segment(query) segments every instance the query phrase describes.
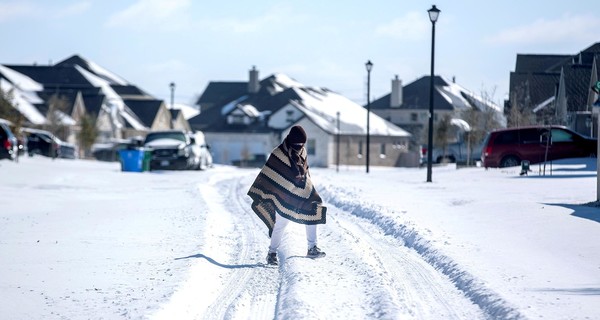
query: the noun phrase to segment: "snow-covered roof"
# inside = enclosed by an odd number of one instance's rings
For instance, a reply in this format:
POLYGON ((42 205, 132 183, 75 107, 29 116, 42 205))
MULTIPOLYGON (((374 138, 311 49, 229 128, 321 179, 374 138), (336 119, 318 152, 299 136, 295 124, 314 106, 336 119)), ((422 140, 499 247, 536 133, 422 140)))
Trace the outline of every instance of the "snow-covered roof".
MULTIPOLYGON (((303 88, 293 87, 297 94, 301 97, 301 101, 293 101, 292 103, 317 125, 325 131, 333 134, 338 133, 337 124, 337 114, 339 111, 340 128, 341 134, 366 134, 366 128, 367 110, 360 105, 339 94, 325 89, 313 88, 303 88)), ((372 135, 409 137, 410 133, 391 123, 371 112, 369 122, 369 131, 372 135)))
POLYGON ((280 92, 288 88, 297 87, 304 87, 304 85, 300 83, 286 75, 281 73, 276 73, 272 75, 273 79, 273 85, 275 92, 280 92))
POLYGON ((91 71, 97 75, 101 76, 106 79, 107 79, 115 84, 122 85, 130 85, 127 81, 113 73, 105 69, 94 62, 87 60, 85 60, 87 63, 91 71))
POLYGON ((0 65, 0 73, 5 77, 17 88, 23 91, 43 91, 43 85, 35 81, 29 77, 16 71, 2 65, 0 65))
POLYGON ((118 120, 117 114, 121 116, 136 130, 145 130, 147 128, 138 118, 126 105, 120 95, 119 95, 113 90, 108 81, 92 73, 78 65, 74 67, 94 86, 100 88, 102 92, 107 98, 107 105, 103 106, 110 115, 111 113, 111 118, 114 123, 115 127, 120 128, 121 124, 118 120))
POLYGON ((236 108, 239 103, 247 99, 248 97, 247 95, 243 95, 243 96, 228 103, 221 108, 221 115, 226 115, 228 114, 236 108))
POLYGON ((35 107, 34 103, 41 103, 42 99, 39 98, 35 92, 26 92, 16 87, 11 83, 4 79, 0 78, 0 87, 4 92, 11 93, 12 97, 11 104, 26 118, 32 123, 38 125, 46 123, 46 119, 44 115, 35 107))
POLYGON ((255 118, 260 116, 260 113, 255 106, 248 104, 244 105, 238 106, 245 114, 251 117, 255 118))
POLYGON ((471 131, 471 127, 465 120, 456 118, 452 118, 454 119, 451 119, 451 125, 455 126, 462 130, 466 132, 470 132, 471 131))
POLYGON ((448 80, 442 77, 447 84, 446 86, 436 86, 436 88, 441 95, 451 104, 457 108, 461 110, 465 110, 470 108, 470 103, 464 96, 469 96, 471 102, 476 105, 479 110, 484 111, 491 108, 498 112, 502 112, 502 109, 498 105, 491 101, 484 99, 480 96, 454 82, 448 80))
POLYGON ((551 96, 551 97, 542 102, 535 107, 533 108, 533 112, 536 113, 541 110, 548 106, 555 101, 556 97, 555 96, 551 96))

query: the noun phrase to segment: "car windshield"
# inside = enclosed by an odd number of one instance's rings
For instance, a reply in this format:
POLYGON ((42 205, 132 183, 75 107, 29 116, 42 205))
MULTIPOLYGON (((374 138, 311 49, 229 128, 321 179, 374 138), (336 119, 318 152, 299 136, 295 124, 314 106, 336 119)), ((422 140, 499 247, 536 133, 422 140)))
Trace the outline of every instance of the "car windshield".
POLYGON ((148 134, 145 140, 145 144, 152 141, 160 139, 171 139, 178 140, 184 142, 186 142, 186 138, 184 134, 180 132, 161 132, 157 133, 152 133, 148 134))

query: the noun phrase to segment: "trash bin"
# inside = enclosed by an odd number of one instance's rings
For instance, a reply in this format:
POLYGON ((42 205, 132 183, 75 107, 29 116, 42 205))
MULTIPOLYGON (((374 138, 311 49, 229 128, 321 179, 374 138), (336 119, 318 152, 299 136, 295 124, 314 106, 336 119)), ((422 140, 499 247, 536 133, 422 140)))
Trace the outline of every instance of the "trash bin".
POLYGON ((144 149, 143 167, 143 171, 151 171, 151 167, 150 166, 152 154, 152 150, 148 149, 144 149))
POLYGON ((124 149, 119 151, 119 155, 121 162, 121 170, 131 172, 142 172, 143 170, 144 154, 144 150, 140 149, 124 149))

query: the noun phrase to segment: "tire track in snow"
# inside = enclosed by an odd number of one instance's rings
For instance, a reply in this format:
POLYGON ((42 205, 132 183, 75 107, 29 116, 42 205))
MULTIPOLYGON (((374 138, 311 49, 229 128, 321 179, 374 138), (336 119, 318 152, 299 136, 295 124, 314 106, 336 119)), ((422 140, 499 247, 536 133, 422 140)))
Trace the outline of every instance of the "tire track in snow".
POLYGON ((241 182, 242 178, 238 177, 220 181, 215 185, 218 189, 219 198, 211 198, 220 203, 224 211, 230 210, 235 230, 229 236, 238 240, 233 244, 235 249, 231 256, 232 270, 227 276, 228 278, 219 295, 207 309, 205 313, 204 319, 227 319, 252 316, 258 318, 269 318, 273 316, 278 288, 277 282, 278 278, 277 269, 268 267, 263 264, 267 239, 263 234, 259 234, 258 230, 264 230, 263 226, 258 224, 250 210, 250 204, 243 200, 246 192, 241 182))
MULTIPOLYGON (((418 255, 412 250, 405 247, 402 242, 384 235, 375 227, 345 212, 341 212, 336 208, 330 206, 331 218, 328 223, 335 224, 343 234, 344 241, 353 244, 352 249, 358 254, 364 256, 363 260, 369 265, 372 270, 370 274, 386 287, 389 303, 397 304, 389 309, 402 314, 402 318, 423 319, 485 319, 483 312, 457 290, 449 280, 429 265, 418 255)), ((380 304, 382 299, 378 298, 376 303, 380 304)))
POLYGON ((386 234, 403 241, 405 246, 414 250, 429 264, 449 278, 459 290, 482 310, 488 317, 496 319, 525 319, 521 313, 488 288, 480 281, 467 272, 461 269, 459 265, 450 258, 440 253, 424 238, 415 230, 394 220, 391 215, 386 214, 387 210, 374 204, 360 202, 360 198, 348 193, 342 188, 325 184, 321 188, 320 193, 327 201, 357 217, 363 218, 380 229, 386 234))
POLYGON ((230 172, 215 173, 211 178, 210 182, 199 186, 200 194, 207 202, 205 233, 198 253, 180 259, 194 259, 190 268, 190 276, 173 295, 168 303, 162 306, 161 310, 151 316, 150 319, 218 319, 247 318, 251 315, 256 315, 260 318, 273 318, 277 289, 277 270, 265 267, 258 255, 262 256, 266 239, 256 231, 262 229, 245 211, 239 195, 240 191, 239 172, 236 179, 230 172), (262 286, 258 286, 256 282, 263 280, 262 286))

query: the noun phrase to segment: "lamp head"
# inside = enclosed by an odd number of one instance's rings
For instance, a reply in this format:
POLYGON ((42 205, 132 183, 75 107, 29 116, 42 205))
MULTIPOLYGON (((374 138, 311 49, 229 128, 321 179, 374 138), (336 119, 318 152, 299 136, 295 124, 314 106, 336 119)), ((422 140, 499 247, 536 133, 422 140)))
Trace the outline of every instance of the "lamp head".
POLYGON ((440 12, 441 12, 434 4, 431 9, 428 10, 429 16, 432 23, 435 23, 437 20, 440 12))
POLYGON ((366 69, 369 73, 372 70, 373 64, 369 59, 366 64, 365 63, 366 69))

